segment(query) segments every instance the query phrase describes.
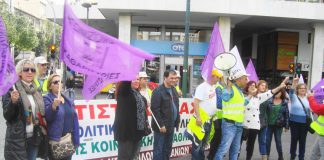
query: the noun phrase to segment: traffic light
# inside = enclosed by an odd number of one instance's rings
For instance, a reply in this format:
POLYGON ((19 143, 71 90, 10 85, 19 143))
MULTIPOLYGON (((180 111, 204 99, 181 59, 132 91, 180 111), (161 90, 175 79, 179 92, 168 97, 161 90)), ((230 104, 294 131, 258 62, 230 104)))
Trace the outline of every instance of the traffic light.
POLYGON ((290 63, 289 66, 289 72, 290 74, 294 74, 295 70, 295 64, 294 63, 290 63))
POLYGON ((56 51, 56 46, 53 44, 51 45, 50 46, 51 58, 53 58, 54 60, 56 51))
POLYGON ((296 66, 296 72, 297 74, 301 74, 302 63, 301 65, 301 63, 297 63, 296 66))

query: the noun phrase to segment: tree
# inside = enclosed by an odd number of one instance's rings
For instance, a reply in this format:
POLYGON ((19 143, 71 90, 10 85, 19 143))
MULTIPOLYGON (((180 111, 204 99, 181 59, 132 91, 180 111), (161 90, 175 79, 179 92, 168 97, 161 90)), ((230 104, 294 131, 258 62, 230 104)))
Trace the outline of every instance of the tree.
POLYGON ((39 42, 37 36, 37 34, 34 27, 32 25, 27 19, 26 17, 22 16, 16 16, 16 28, 18 37, 19 37, 17 42, 15 43, 15 47, 20 51, 26 51, 31 50, 37 46, 39 42))

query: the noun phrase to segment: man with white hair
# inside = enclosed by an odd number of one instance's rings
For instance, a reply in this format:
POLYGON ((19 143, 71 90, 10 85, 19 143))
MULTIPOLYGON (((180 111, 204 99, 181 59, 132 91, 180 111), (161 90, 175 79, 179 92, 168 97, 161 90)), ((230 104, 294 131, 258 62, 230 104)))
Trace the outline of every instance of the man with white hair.
POLYGON ((34 58, 34 63, 37 67, 37 75, 35 79, 34 80, 35 83, 39 92, 43 95, 47 94, 48 90, 47 89, 47 82, 48 84, 47 75, 47 65, 48 63, 45 57, 41 56, 34 58))
POLYGON ((150 107, 151 102, 152 92, 149 88, 148 85, 148 79, 149 77, 146 72, 139 72, 138 76, 139 78, 139 86, 140 84, 139 90, 140 94, 146 98, 148 106, 150 107))
POLYGON ((236 72, 232 72, 227 83, 223 90, 222 97, 223 105, 222 112, 223 110, 222 133, 222 137, 221 142, 215 155, 214 160, 222 160, 224 156, 228 150, 230 151, 229 156, 230 160, 238 160, 238 155, 240 148, 240 143, 243 130, 244 113, 245 107, 248 103, 248 100, 244 96, 242 90, 246 85, 248 81, 248 74, 244 71, 240 70, 236 72))

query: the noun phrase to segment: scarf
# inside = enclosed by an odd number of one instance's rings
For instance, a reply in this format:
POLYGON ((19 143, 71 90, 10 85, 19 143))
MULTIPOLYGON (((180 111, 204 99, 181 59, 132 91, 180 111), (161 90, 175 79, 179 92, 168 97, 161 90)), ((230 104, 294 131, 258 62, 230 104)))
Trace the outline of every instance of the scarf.
POLYGON ((144 130, 144 128, 146 124, 146 117, 145 104, 141 94, 137 91, 133 89, 132 88, 132 93, 134 96, 136 101, 137 115, 137 129, 140 130, 144 130))
POLYGON ((26 118, 26 121, 27 125, 28 125, 35 122, 35 119, 39 120, 38 116, 34 117, 33 114, 31 104, 27 96, 28 94, 31 95, 32 95, 36 105, 35 107, 36 115, 39 115, 39 112, 42 117, 46 116, 45 115, 45 110, 43 98, 39 92, 37 92, 37 88, 35 84, 33 83, 29 86, 21 81, 22 80, 18 80, 16 83, 16 86, 17 90, 19 93, 22 100, 23 105, 24 109, 24 114, 26 118))

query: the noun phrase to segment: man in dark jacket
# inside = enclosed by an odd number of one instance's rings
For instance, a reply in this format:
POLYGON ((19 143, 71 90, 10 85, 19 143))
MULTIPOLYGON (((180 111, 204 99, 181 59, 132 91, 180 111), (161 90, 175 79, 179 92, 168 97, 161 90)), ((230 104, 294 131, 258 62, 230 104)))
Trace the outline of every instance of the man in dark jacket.
POLYGON ((175 70, 168 70, 164 72, 164 82, 157 88, 153 92, 151 100, 151 107, 152 113, 156 120, 152 119, 152 128, 154 132, 153 160, 168 160, 170 157, 172 148, 172 144, 174 129, 174 127, 178 128, 179 123, 180 119, 179 110, 179 97, 176 90, 174 86, 177 78, 175 70))

